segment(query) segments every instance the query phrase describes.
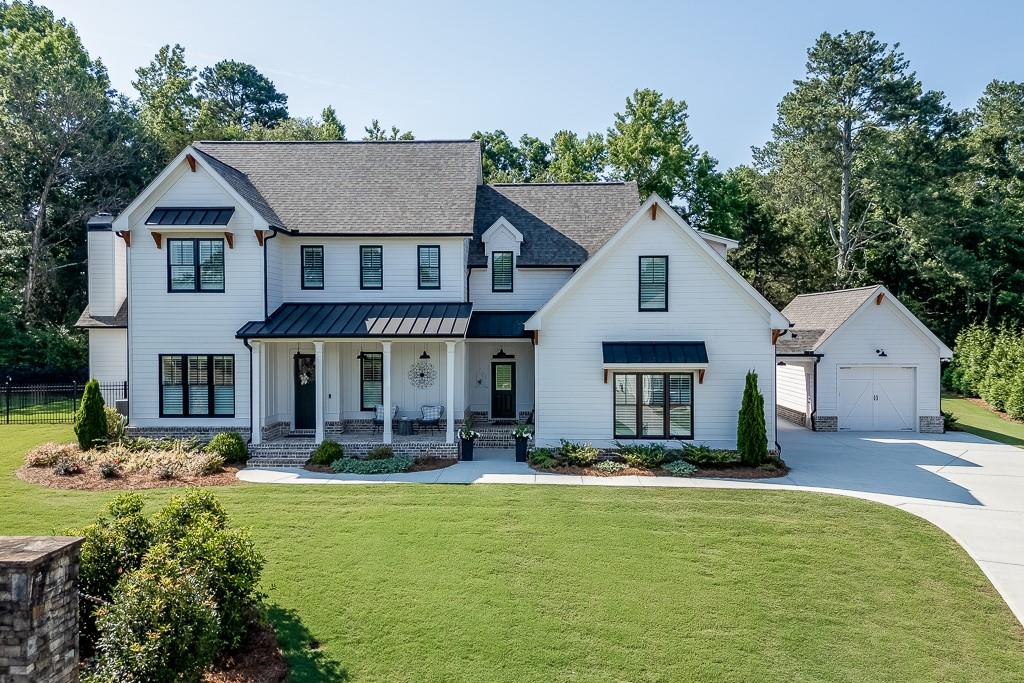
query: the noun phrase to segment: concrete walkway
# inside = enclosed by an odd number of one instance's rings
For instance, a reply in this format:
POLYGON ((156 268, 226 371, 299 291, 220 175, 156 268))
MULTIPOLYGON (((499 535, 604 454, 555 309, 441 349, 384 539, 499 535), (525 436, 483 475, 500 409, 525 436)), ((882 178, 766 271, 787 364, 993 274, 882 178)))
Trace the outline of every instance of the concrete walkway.
POLYGON ((787 477, 757 481, 660 477, 588 477, 538 473, 513 459, 511 451, 477 449, 476 460, 433 471, 385 475, 320 474, 292 468, 242 470, 237 476, 246 482, 285 484, 383 484, 387 483, 530 484, 802 490, 852 496, 898 507, 928 520, 951 535, 973 557, 1018 618, 1024 624, 1024 450, 960 432, 938 435, 903 433, 814 433, 780 422, 780 442, 791 471, 787 477))

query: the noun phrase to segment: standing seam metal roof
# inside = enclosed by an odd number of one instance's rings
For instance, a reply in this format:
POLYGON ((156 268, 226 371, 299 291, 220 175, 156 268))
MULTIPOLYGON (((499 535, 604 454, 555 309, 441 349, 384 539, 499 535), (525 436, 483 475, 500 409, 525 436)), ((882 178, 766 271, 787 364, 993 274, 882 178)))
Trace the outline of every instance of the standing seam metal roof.
POLYGON ((465 337, 473 304, 460 302, 416 303, 284 303, 265 320, 247 322, 235 335, 239 338, 295 338, 318 337, 327 338, 412 336, 465 337))

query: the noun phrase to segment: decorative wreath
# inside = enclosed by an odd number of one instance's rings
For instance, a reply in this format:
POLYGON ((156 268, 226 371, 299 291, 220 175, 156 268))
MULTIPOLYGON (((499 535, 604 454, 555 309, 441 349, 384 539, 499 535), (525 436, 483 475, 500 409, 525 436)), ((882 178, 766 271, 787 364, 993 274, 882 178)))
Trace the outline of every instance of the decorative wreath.
POLYGON ((428 360, 416 360, 410 367, 408 375, 411 384, 416 388, 423 389, 433 386, 437 376, 436 370, 433 364, 428 360))

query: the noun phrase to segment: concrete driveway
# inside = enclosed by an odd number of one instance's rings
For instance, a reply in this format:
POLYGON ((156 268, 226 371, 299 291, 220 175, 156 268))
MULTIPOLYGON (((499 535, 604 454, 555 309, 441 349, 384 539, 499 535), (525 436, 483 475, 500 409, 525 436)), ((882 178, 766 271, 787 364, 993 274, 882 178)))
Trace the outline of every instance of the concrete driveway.
POLYGON ((772 481, 813 490, 828 490, 893 505, 926 519, 951 535, 976 561, 1019 619, 1024 624, 1024 450, 961 432, 933 435, 909 433, 815 433, 780 422, 779 429, 783 456, 791 468, 790 476, 772 481))

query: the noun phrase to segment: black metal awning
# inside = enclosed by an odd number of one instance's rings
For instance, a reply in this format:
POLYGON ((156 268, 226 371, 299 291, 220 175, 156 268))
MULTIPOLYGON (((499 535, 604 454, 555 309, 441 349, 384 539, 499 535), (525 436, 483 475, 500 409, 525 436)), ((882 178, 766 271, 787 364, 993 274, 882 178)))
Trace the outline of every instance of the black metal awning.
POLYGON ((699 365, 709 363, 704 341, 683 341, 663 342, 642 341, 638 342, 602 342, 604 363, 610 365, 666 365, 670 364, 691 365, 699 365))
POLYGON ((284 303, 265 320, 246 323, 235 335, 239 338, 313 338, 406 337, 465 337, 472 309, 471 303, 454 302, 450 303, 284 303))
POLYGON ((533 311, 474 311, 470 320, 466 338, 484 339, 489 338, 518 338, 530 335, 524 329, 525 322, 533 315, 533 311))
POLYGON ((157 207, 151 213, 144 224, 148 225, 175 226, 222 226, 227 225, 234 211, 234 207, 157 207))

